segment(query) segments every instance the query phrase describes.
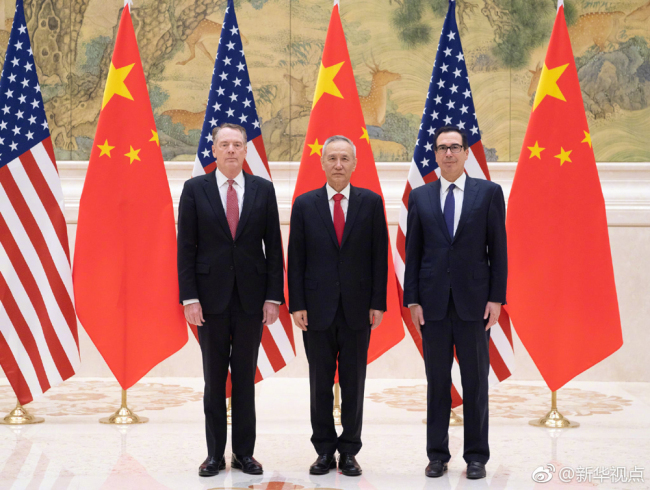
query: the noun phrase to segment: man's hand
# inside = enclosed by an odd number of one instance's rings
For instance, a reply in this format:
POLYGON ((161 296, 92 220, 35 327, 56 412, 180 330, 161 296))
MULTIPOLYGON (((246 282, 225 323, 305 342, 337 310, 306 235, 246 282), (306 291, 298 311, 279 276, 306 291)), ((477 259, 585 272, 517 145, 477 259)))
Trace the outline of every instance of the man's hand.
POLYGON ((485 329, 487 332, 490 328, 497 323, 500 314, 501 304, 494 302, 488 302, 485 311, 484 316, 484 320, 487 320, 489 315, 489 319, 485 329))
POLYGON ((199 326, 202 326, 205 321, 202 312, 202 308, 199 302, 195 302, 184 306, 184 316, 188 323, 199 326))
POLYGON ((279 314, 279 305, 269 302, 265 302, 263 306, 263 318, 262 323, 266 325, 271 325, 277 321, 279 314))
POLYGON ((380 310, 369 309, 369 322, 371 325, 371 330, 373 330, 379 326, 382 321, 384 312, 380 310))
POLYGON ((297 327, 303 331, 307 331, 308 322, 307 317, 307 310, 300 310, 292 313, 293 319, 297 327))
POLYGON ((421 327, 425 322, 423 316, 423 310, 420 304, 410 305, 409 308, 411 315, 412 321, 416 328, 418 333, 422 338, 421 327))

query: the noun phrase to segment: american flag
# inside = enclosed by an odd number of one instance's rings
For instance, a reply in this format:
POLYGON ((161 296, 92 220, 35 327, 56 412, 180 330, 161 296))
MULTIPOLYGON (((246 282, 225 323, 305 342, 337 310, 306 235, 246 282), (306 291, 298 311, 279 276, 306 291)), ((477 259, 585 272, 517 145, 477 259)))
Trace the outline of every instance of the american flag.
POLYGON ((22 405, 75 374, 80 362, 66 224, 63 212, 63 195, 25 20, 22 0, 18 0, 0 84, 0 363, 22 405))
MULTIPOLYGON (((466 173, 473 178, 490 179, 470 87, 468 74, 455 17, 455 0, 450 0, 448 12, 443 25, 427 97, 400 211, 396 249, 394 253, 394 260, 400 298, 403 298, 404 265, 405 261, 405 239, 407 228, 408 200, 412 189, 437 180, 441 174, 435 159, 435 144, 433 136, 436 129, 443 126, 455 125, 467 133, 470 150, 465 166, 466 173)), ((492 327, 490 342, 490 359, 491 365, 489 379, 492 386, 509 377, 514 369, 514 355, 510 323, 507 313, 502 309, 498 324, 492 327)), ((452 369, 452 391, 453 407, 462 404, 462 387, 458 362, 455 358, 452 369)), ((422 350, 421 339, 412 322, 408 308, 402 307, 402 316, 421 354, 422 350)))
MULTIPOLYGON (((261 132, 261 127, 257 113, 252 88, 249 77, 233 1, 229 0, 226 10, 220 38, 200 141, 194 165, 193 176, 198 176, 216 169, 216 163, 212 154, 212 129, 224 123, 233 123, 243 126, 247 133, 247 157, 244 163, 244 171, 268 180, 272 180, 261 132)), ((274 324, 264 326, 258 359, 258 365, 256 381, 269 377, 284 367, 295 357, 295 351, 291 318, 286 305, 280 305, 280 317, 274 324)))

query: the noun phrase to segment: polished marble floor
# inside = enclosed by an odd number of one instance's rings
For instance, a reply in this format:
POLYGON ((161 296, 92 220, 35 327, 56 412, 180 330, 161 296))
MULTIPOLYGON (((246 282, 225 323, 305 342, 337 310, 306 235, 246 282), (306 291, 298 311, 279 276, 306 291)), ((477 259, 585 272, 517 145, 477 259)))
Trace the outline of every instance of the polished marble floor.
MULTIPOLYGON (((49 391, 43 398, 27 406, 32 412, 47 419, 43 424, 18 427, 0 426, 0 489, 112 489, 121 490, 174 489, 340 490, 405 489, 554 489, 573 488, 642 489, 650 486, 650 383, 571 383, 557 394, 561 413, 581 424, 580 428, 552 431, 528 426, 528 420, 543 415, 550 405, 550 392, 539 382, 506 381, 490 392, 490 439, 492 455, 486 480, 470 481, 465 478, 465 464, 462 459, 463 427, 450 428, 451 460, 448 473, 440 479, 428 479, 423 475, 426 464, 424 414, 426 395, 424 380, 371 380, 367 381, 363 440, 365 445, 357 457, 365 472, 361 478, 349 478, 335 472, 320 477, 310 476, 307 469, 316 456, 310 442, 308 380, 279 378, 263 381, 257 388, 258 437, 255 457, 265 465, 264 477, 251 477, 229 467, 214 478, 198 478, 196 469, 205 456, 200 378, 146 378, 129 391, 129 406, 151 420, 148 424, 126 427, 100 425, 97 418, 108 415, 119 405, 120 391, 116 383, 108 379, 73 379, 49 391)), ((13 394, 6 382, 0 382, 0 413, 7 413, 13 406, 13 394)))

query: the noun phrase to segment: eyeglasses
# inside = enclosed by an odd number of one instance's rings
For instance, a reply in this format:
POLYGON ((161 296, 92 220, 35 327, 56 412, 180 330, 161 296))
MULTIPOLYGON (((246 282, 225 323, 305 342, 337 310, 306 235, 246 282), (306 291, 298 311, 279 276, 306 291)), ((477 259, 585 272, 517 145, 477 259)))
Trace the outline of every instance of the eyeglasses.
POLYGON ((448 147, 444 145, 441 145, 436 148, 437 153, 442 154, 442 155, 446 154, 449 149, 453 153, 460 153, 464 146, 456 144, 454 144, 448 147))

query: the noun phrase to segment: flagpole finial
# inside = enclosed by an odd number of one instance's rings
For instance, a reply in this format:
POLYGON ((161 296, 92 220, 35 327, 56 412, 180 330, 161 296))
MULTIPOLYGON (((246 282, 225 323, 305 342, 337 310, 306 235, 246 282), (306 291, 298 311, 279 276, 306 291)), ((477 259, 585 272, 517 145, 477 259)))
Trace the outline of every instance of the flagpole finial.
POLYGON ((132 8, 133 6, 133 0, 124 0, 124 7, 130 6, 128 7, 132 8))
POLYGON ((333 5, 333 6, 337 6, 338 4, 340 7, 339 0, 334 0, 333 5))
POLYGON ((561 7, 564 5, 564 1, 562 0, 558 0, 557 7, 558 12, 560 8, 561 7))

